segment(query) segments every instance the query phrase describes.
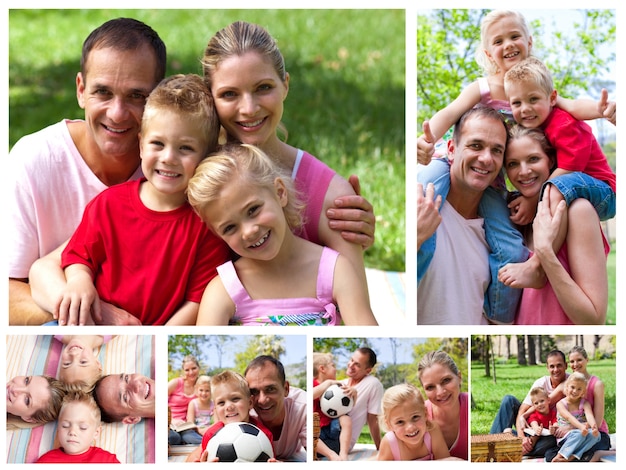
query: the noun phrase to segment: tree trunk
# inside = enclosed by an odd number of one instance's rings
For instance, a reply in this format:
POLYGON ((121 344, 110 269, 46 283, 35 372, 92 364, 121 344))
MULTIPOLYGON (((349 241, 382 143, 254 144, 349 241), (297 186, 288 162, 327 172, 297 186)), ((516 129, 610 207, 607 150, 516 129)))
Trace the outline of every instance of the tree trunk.
POLYGON ((485 335, 483 345, 483 356, 484 360, 485 372, 486 377, 490 377, 491 376, 490 369, 490 337, 489 335, 485 335))
POLYGON ((516 336, 517 340, 517 344, 518 348, 517 359, 519 365, 527 365, 526 355, 525 338, 523 335, 518 335, 516 336))
POLYGON ((536 337, 533 335, 529 335, 527 336, 528 342, 528 355, 529 365, 537 365, 536 354, 536 345, 535 341, 536 337))

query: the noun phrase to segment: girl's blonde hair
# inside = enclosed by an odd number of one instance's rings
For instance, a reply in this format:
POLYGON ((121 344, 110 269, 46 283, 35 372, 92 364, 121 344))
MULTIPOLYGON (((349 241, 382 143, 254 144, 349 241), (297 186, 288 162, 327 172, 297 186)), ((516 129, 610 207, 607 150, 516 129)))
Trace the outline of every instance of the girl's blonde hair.
POLYGON ((210 226, 210 221, 206 216, 206 211, 209 204, 219 199, 222 189, 227 185, 238 184, 267 189, 274 192, 276 179, 280 178, 287 191, 287 204, 283 209, 288 226, 292 230, 302 227, 303 221, 302 210, 304 206, 296 192, 295 186, 289 174, 258 147, 249 144, 227 143, 203 160, 196 169, 194 175, 188 183, 187 192, 188 201, 204 222, 210 226))
POLYGON ((487 36, 487 29, 493 24, 505 18, 511 17, 518 22, 519 27, 528 40, 531 38, 530 31, 525 18, 520 12, 509 10, 491 10, 483 19, 481 23, 481 39, 480 44, 476 51, 475 58, 476 62, 481 66, 485 74, 492 75, 499 71, 496 66, 484 52, 490 47, 489 40, 487 36))
POLYGON ((380 417, 380 424, 383 429, 387 431, 389 430, 388 420, 391 412, 396 407, 412 401, 416 403, 421 411, 426 422, 426 428, 430 431, 433 427, 432 422, 428 419, 426 407, 424 399, 419 389, 415 386, 409 383, 404 383, 390 387, 384 392, 381 404, 382 409, 382 413, 380 417))
MULTIPOLYGON (((270 63, 281 81, 286 84, 287 76, 284 59, 275 40, 266 29, 256 24, 243 21, 237 21, 218 31, 209 41, 202 59, 203 72, 205 81, 211 90, 213 74, 223 60, 233 57, 239 57, 251 52, 257 53, 270 63)), ((278 126, 278 130, 283 134, 285 142, 288 134, 282 122, 278 126)))
POLYGON ((584 382, 586 385, 588 381, 586 377, 583 373, 579 372, 572 372, 567 378, 565 382, 565 386, 571 382, 584 382))
POLYGON ((203 384, 208 384, 209 386, 211 382, 211 378, 207 375, 200 375, 197 379, 196 383, 196 387, 197 387, 203 384))

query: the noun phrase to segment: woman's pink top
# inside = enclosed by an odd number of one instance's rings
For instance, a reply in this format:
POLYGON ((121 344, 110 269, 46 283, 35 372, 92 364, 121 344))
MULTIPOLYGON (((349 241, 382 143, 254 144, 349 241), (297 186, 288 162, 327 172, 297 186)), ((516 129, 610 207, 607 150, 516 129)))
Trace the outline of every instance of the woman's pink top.
MULTIPOLYGON (((449 449, 451 456, 466 460, 468 459, 469 419, 468 413, 469 409, 468 404, 468 395, 465 391, 459 394, 459 402, 460 406, 459 415, 459 432, 455 441, 449 449)), ((430 400, 426 400, 426 406, 429 420, 433 420, 433 406, 430 400)), ((443 431, 443 426, 441 426, 443 431)))

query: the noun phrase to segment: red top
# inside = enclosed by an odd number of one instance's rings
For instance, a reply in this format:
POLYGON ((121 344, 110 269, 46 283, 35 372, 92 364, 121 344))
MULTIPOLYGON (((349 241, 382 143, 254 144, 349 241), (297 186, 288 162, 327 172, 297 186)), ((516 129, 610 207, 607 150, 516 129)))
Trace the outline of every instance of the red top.
POLYGON ((87 451, 81 454, 74 455, 66 454, 61 448, 51 450, 41 456, 35 463, 116 463, 120 463, 115 454, 113 454, 99 447, 90 447, 87 451))
POLYGON ((125 310, 138 318, 143 325, 163 325, 187 301, 199 303, 206 285, 216 274, 216 268, 230 258, 227 245, 210 231, 188 203, 169 212, 156 212, 145 207, 139 198, 139 186, 143 180, 119 184, 108 188, 97 196, 87 205, 81 222, 62 255, 62 267, 77 263, 87 265, 95 274, 95 284, 100 298, 125 310))
POLYGON ((569 171, 580 171, 607 183, 615 193, 616 189, 616 177, 607 160, 589 125, 582 121, 577 120, 564 110, 555 107, 542 126, 544 132, 550 143, 556 151, 557 167, 569 171))

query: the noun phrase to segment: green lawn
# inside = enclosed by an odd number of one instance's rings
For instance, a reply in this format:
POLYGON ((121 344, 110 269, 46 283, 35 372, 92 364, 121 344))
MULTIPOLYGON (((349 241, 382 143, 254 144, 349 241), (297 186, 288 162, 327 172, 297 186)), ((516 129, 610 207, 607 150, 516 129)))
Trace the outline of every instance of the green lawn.
MULTIPOLYGON (((493 377, 486 377, 483 363, 471 362, 471 392, 476 406, 471 412, 471 434, 484 434, 488 433, 503 396, 508 394, 516 396, 520 401, 524 399, 534 380, 548 373, 545 365, 529 366, 519 366, 515 361, 509 361, 505 363, 498 363, 496 367, 496 380, 494 384, 493 377)), ((588 371, 601 378, 605 385, 605 419, 612 433, 616 430, 616 362, 613 358, 589 362, 588 371)))
POLYGON ((200 58, 209 38, 218 30, 239 19, 262 24, 276 38, 285 58, 287 70, 290 74, 290 88, 283 120, 289 132, 288 142, 316 155, 344 176, 359 174, 363 194, 374 206, 377 219, 376 244, 365 253, 367 266, 387 270, 405 271, 405 10, 161 10, 73 10, 9 10, 9 148, 22 136, 65 118, 79 118, 84 116, 76 103, 75 77, 78 70, 82 42, 91 30, 109 19, 121 16, 134 17, 152 26, 166 43, 168 50, 168 73, 201 73, 200 58))
POLYGON ((611 251, 609 254, 607 261, 607 267, 609 286, 609 293, 607 314, 606 325, 616 325, 616 242, 612 242, 611 247, 611 251))

